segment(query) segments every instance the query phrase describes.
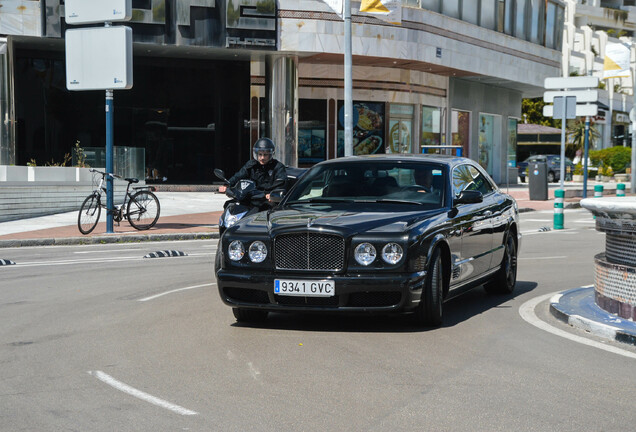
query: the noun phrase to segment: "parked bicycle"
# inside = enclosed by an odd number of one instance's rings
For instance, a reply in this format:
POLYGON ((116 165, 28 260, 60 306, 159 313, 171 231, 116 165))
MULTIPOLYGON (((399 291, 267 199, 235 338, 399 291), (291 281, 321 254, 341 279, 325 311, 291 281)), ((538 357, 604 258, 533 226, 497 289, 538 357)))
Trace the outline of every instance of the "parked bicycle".
POLYGON ((98 223, 102 207, 109 213, 113 215, 113 220, 118 223, 125 218, 136 230, 147 230, 155 225, 160 215, 160 206, 158 198, 152 192, 150 186, 133 187, 130 193, 131 185, 140 181, 135 178, 122 178, 128 182, 123 204, 112 209, 107 209, 101 197, 106 194, 105 180, 107 175, 121 180, 121 176, 92 169, 91 172, 101 175, 97 188, 83 201, 78 217, 78 226, 81 233, 86 235, 92 232, 98 223))

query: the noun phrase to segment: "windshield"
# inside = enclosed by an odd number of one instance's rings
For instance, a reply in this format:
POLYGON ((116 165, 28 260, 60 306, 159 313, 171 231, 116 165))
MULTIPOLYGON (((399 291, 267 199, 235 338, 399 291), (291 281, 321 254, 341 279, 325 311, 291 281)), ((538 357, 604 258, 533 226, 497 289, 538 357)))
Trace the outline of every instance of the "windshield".
POLYGON ((392 161, 380 161, 367 160, 348 163, 335 163, 319 165, 311 169, 290 192, 286 204, 319 202, 324 203, 335 202, 355 203, 364 202, 420 205, 430 209, 443 207, 443 200, 447 175, 445 166, 433 163, 392 161))

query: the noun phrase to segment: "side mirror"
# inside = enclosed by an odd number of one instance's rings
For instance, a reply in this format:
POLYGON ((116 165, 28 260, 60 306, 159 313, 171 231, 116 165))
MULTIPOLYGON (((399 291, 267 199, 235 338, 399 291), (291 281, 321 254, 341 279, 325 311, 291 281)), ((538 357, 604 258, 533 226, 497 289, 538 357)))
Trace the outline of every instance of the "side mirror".
POLYGON ((458 197, 454 199, 454 205, 461 204, 466 204, 479 203, 483 202, 483 194, 478 191, 465 190, 460 193, 458 197))
POLYGON ((214 174, 220 179, 227 183, 228 183, 228 180, 226 179, 224 171, 220 169, 216 168, 214 170, 214 174))
POLYGON ((274 189, 270 194, 270 201, 276 203, 277 203, 281 202, 285 194, 285 190, 283 189, 274 189))

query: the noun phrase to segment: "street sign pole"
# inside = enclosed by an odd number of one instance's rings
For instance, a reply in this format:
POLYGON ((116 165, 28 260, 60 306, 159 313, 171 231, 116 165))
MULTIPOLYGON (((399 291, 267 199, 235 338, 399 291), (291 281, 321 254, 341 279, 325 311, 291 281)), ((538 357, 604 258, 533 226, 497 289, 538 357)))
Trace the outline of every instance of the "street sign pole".
POLYGON ((584 144, 583 165, 583 186, 582 197, 585 198, 587 197, 587 191, 588 169, 588 163, 589 141, 590 117, 586 115, 585 126, 584 144))
POLYGON ((576 118, 577 105, 576 104, 576 97, 564 95, 565 96, 558 96, 554 97, 553 118, 562 120, 561 147, 560 174, 560 187, 562 191, 564 188, 565 166, 565 146, 566 124, 567 120, 576 118))
POLYGON ((352 81, 352 38, 351 15, 351 0, 344 0, 344 19, 345 41, 344 68, 344 145, 344 152, 345 156, 353 156, 353 124, 352 81))
MULTIPOLYGON (((113 90, 106 90, 106 103, 105 107, 106 113, 106 173, 112 175, 114 166, 113 162, 114 156, 113 138, 114 120, 113 111, 114 107, 113 98, 113 90)), ((114 209, 113 176, 107 175, 106 180, 107 189, 106 193, 107 199, 107 210, 108 210, 114 209)), ((106 213, 106 233, 113 233, 114 229, 113 224, 114 220, 113 213, 108 211, 106 213)))

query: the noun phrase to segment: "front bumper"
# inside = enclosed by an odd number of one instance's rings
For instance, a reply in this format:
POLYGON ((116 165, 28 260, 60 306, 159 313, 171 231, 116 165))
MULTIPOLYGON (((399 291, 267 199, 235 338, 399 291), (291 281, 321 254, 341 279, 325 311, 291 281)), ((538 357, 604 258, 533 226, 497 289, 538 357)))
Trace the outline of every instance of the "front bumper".
POLYGON ((222 300, 227 306, 274 311, 322 311, 355 313, 360 312, 396 312, 413 310, 419 304, 426 277, 426 271, 414 273, 395 273, 383 275, 373 274, 347 274, 343 275, 299 274, 247 273, 223 269, 216 272, 218 289, 222 300), (335 282, 335 295, 331 297, 319 297, 289 296, 274 294, 274 279, 329 280, 335 282))

